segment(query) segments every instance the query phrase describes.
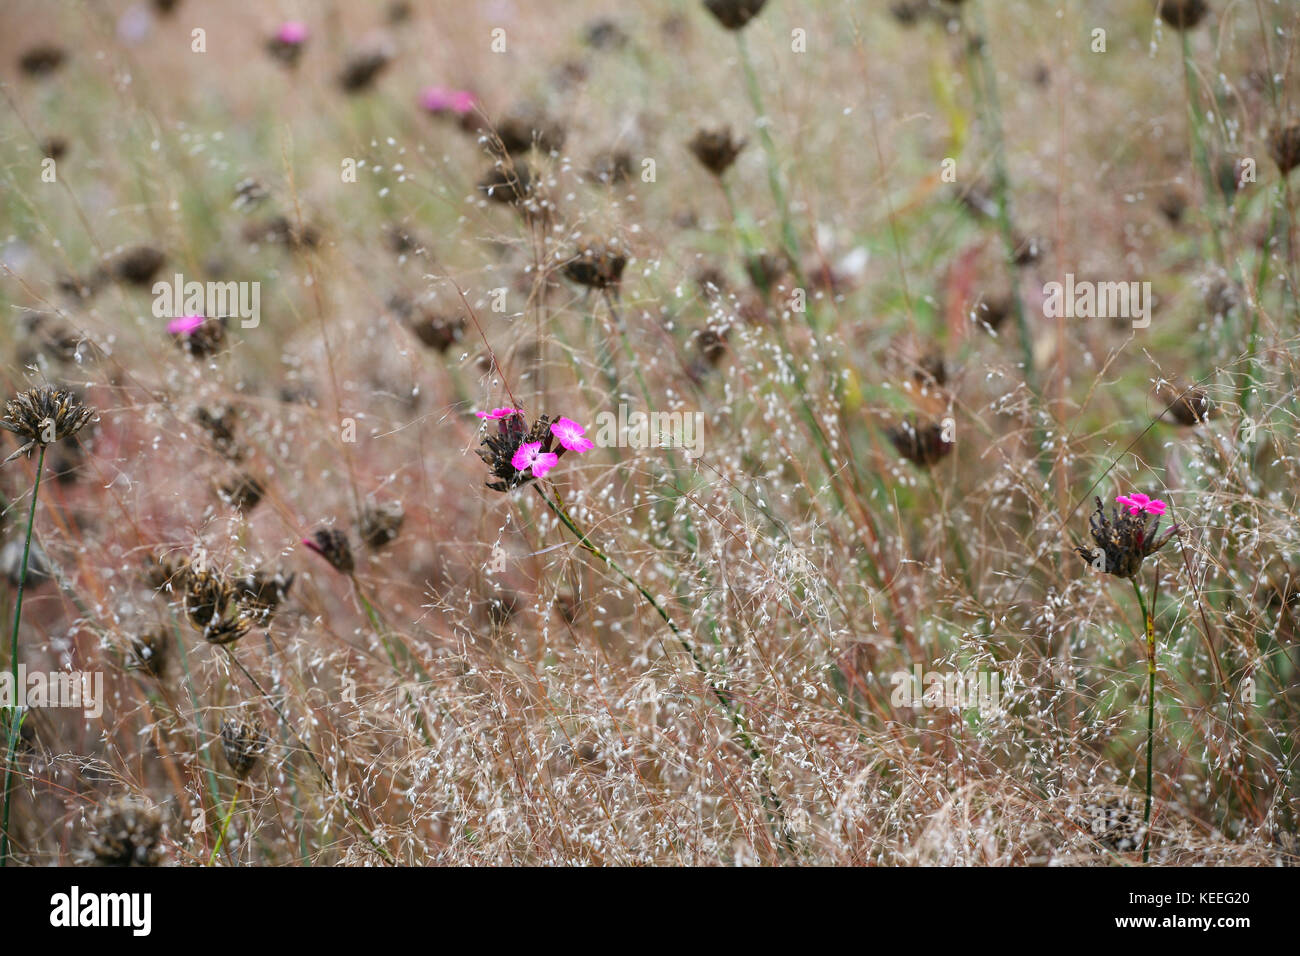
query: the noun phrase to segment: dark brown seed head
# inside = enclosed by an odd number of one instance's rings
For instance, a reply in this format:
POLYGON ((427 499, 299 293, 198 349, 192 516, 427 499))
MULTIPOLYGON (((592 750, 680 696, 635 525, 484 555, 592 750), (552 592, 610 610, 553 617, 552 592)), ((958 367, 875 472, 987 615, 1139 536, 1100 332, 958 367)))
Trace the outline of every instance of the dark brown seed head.
POLYGON ((702 129, 697 132, 688 145, 692 152, 703 166, 714 175, 721 177, 731 166, 745 145, 745 140, 733 140, 731 130, 725 127, 720 129, 702 129))
POLYGON ((566 139, 566 131, 562 124, 546 115, 539 106, 532 104, 522 104, 504 116, 494 125, 479 130, 484 134, 484 145, 494 154, 518 155, 526 152, 535 145, 541 153, 560 152, 566 139))
POLYGON ((248 633, 256 622, 256 613, 244 604, 234 582, 223 573, 207 567, 200 569, 192 562, 183 577, 182 604, 187 617, 192 626, 202 634, 204 640, 212 644, 223 645, 233 643, 248 633))
POLYGON ((773 253, 764 251, 746 256, 745 269, 751 281, 760 292, 766 294, 791 270, 788 258, 783 254, 773 253))
POLYGON ((622 183, 630 177, 633 164, 632 154, 626 150, 618 149, 613 149, 596 155, 593 159, 588 172, 589 177, 594 180, 606 185, 612 185, 622 183))
POLYGON ((427 308, 421 308, 409 321, 409 327, 423 345, 440 353, 444 353, 463 336, 467 323, 464 315, 445 316, 427 308))
POLYGON ((44 155, 58 162, 66 155, 69 147, 68 141, 62 136, 53 135, 46 138, 40 143, 40 149, 44 155))
POLYGON ((258 478, 246 472, 235 472, 217 484, 216 488, 218 496, 231 507, 241 512, 249 512, 259 504, 265 493, 265 486, 258 478))
POLYGON ((312 249, 318 246, 320 239, 320 230, 310 223, 304 223, 300 226, 283 215, 276 215, 260 222, 249 222, 243 230, 244 239, 251 243, 264 242, 286 246, 291 249, 312 249))
POLYGON ((603 17, 589 22, 584 29, 584 41, 589 47, 599 50, 610 50, 622 48, 628 41, 628 36, 615 20, 603 17))
POLYGON ((1189 427, 1206 422, 1218 414, 1205 389, 1193 386, 1183 390, 1170 386, 1162 389, 1161 396, 1167 404, 1166 413, 1179 424, 1189 427))
POLYGON ((177 346, 195 358, 201 359, 210 357, 219 353, 225 348, 227 337, 226 333, 228 318, 223 316, 216 318, 205 318, 203 322, 192 330, 175 333, 172 338, 177 346))
POLYGON ((565 277, 578 284, 591 288, 617 290, 628 259, 617 242, 587 244, 565 263, 562 270, 565 277))
POLYGON ((361 539, 371 548, 377 550, 392 542, 398 535, 404 521, 405 514, 401 503, 396 501, 368 504, 363 513, 361 527, 361 539))
POLYGON ((224 720, 221 729, 222 752, 228 764, 240 780, 245 780, 255 768, 266 749, 269 741, 259 722, 252 718, 224 720))
POLYGON ((720 24, 729 30, 740 30, 750 22, 764 7, 766 0, 704 0, 704 5, 720 24))
POLYGON ((62 66, 67 57, 66 52, 63 48, 50 44, 43 44, 28 49, 20 56, 19 65, 21 71, 30 76, 44 76, 52 73, 62 66))
POLYGON ((289 68, 295 68, 305 48, 304 42, 291 42, 274 35, 265 44, 266 51, 272 58, 289 68))
POLYGON ((140 245, 125 250, 113 260, 110 267, 113 274, 120 280, 139 286, 148 286, 166 261, 166 255, 154 246, 140 245))
POLYGON ((31 389, 6 402, 4 418, 0 418, 0 428, 15 434, 24 443, 7 461, 38 445, 44 446, 74 435, 90 421, 96 410, 83 404, 70 390, 43 385, 31 389))
POLYGON ((350 94, 360 93, 372 86, 375 80, 392 61, 393 55, 390 50, 384 48, 355 53, 347 61, 338 79, 341 89, 350 94))
POLYGON ((701 357, 712 367, 717 367, 725 356, 727 352, 727 328, 720 331, 710 328, 700 329, 696 336, 696 343, 700 351, 701 357))
POLYGON ((1189 30, 1197 26, 1210 11, 1208 3, 1204 0, 1153 0, 1160 19, 1179 30, 1189 30))
POLYGON ((86 850, 88 861, 96 865, 110 867, 157 866, 161 863, 163 854, 161 843, 164 818, 159 810, 131 796, 118 796, 106 800, 90 814, 87 823, 88 840, 86 850))
POLYGON ((312 536, 303 540, 304 545, 324 558, 333 567, 343 574, 351 574, 355 566, 352 552, 349 541, 345 532, 336 528, 322 528, 315 531, 312 536))
POLYGON ((162 629, 153 629, 131 637, 129 652, 127 658, 127 668, 143 671, 156 678, 161 677, 165 671, 170 643, 170 637, 167 631, 162 629))
POLYGON ((905 458, 920 467, 929 467, 937 463, 952 451, 955 443, 945 438, 945 429, 943 423, 933 423, 926 425, 918 425, 912 421, 904 421, 887 429, 886 435, 899 453, 905 458))
POLYGON ((1300 122, 1293 122, 1286 125, 1280 125, 1273 128, 1269 135, 1268 142, 1269 153, 1283 175, 1287 175, 1300 164, 1300 122))
POLYGON ((974 311, 975 319, 996 331, 1013 311, 1014 307, 1013 299, 1010 293, 999 293, 983 297, 977 304, 974 311))
POLYGON ((234 408, 227 404, 198 407, 195 412, 195 420, 207 433, 215 449, 225 458, 231 461, 240 461, 246 452, 236 439, 238 416, 234 408))
POLYGON ((520 205, 532 197, 535 186, 534 176, 528 165, 519 159, 512 163, 499 162, 480 180, 478 188, 485 193, 490 200, 507 205, 520 205))
POLYGON ((261 569, 257 569, 236 580, 235 587, 240 600, 256 616, 258 624, 264 627, 271 618, 274 612, 287 596, 296 575, 279 572, 272 573, 261 569))

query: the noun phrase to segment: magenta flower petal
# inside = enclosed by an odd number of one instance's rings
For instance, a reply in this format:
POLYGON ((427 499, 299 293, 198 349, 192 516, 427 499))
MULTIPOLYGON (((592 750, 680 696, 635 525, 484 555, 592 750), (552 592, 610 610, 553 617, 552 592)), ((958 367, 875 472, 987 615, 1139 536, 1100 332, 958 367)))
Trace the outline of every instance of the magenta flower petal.
POLYGON ((558 455, 555 453, 542 453, 536 455, 533 461, 532 470, 533 475, 538 478, 542 477, 552 468, 558 463, 558 455))
POLYGON ((475 415, 481 419, 488 420, 497 420, 507 418, 514 415, 522 414, 522 410, 513 408, 502 407, 493 409, 489 412, 481 411, 476 411, 475 415))
POLYGON ((576 422, 563 416, 550 426, 551 433, 558 439, 563 447, 569 450, 581 453, 594 448, 594 443, 585 437, 585 428, 576 422))
POLYGON ((451 111, 459 115, 464 115, 473 111, 477 103, 477 98, 472 92, 461 90, 451 91, 449 107, 451 111))
POLYGON ((1145 509, 1149 514, 1162 515, 1166 513, 1167 507, 1166 503, 1162 501, 1153 499, 1148 502, 1145 509))
POLYGON ((205 321, 205 317, 201 315, 189 315, 177 318, 168 323, 167 330, 171 335, 187 335, 191 334, 199 328, 205 321))
POLYGON ((525 442, 516 450, 511 460, 511 464, 519 471, 525 471, 538 459, 543 442, 525 442))
POLYGON ((308 31, 305 23, 298 21, 287 21, 280 26, 275 35, 276 40, 283 44, 296 45, 302 44, 307 39, 308 31))

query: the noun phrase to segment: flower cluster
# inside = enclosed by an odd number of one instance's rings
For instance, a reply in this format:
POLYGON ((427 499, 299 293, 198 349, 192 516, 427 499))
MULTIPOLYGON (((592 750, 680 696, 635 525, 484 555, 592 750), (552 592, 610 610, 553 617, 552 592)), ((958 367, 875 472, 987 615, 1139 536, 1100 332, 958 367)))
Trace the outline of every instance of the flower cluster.
POLYGON ((43 446, 74 435, 90 421, 96 410, 83 405, 71 391, 44 385, 20 394, 5 403, 5 415, 0 420, 0 427, 20 437, 25 443, 4 461, 9 461, 28 451, 38 444, 43 446))
POLYGON ((559 457, 567 451, 582 453, 594 447, 594 443, 585 437, 585 428, 573 420, 563 417, 553 420, 548 416, 541 416, 530 428, 526 427, 523 412, 514 408, 496 408, 489 412, 475 412, 480 419, 497 422, 497 433, 484 438, 478 455, 490 467, 492 479, 486 483, 490 489, 504 492, 523 485, 534 479, 543 477, 558 463, 559 457), (557 441, 559 450, 553 450, 557 441))
POLYGON ((1096 498, 1096 509, 1090 520, 1090 533, 1099 550, 1076 546, 1075 551, 1088 563, 1109 574, 1124 578, 1134 578, 1140 570, 1143 560, 1165 546, 1177 529, 1176 524, 1161 534, 1159 530, 1160 518, 1166 511, 1166 504, 1142 494, 1117 496, 1117 502, 1125 507, 1126 514, 1119 508, 1113 508, 1110 515, 1106 515, 1100 498, 1096 498))

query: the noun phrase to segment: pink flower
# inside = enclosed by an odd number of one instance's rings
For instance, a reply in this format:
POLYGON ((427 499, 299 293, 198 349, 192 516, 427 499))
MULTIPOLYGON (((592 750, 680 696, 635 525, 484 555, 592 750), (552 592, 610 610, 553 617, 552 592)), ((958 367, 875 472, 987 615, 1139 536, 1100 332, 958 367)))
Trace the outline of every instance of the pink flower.
POLYGON ((539 478, 544 476, 558 461, 558 454, 541 452, 542 442, 524 442, 515 452, 510 463, 519 471, 526 471, 531 467, 533 476, 539 478))
POLYGON ((306 24, 299 21, 287 21, 280 26, 275 35, 275 39, 282 44, 297 45, 304 43, 307 38, 308 32, 306 24))
POLYGON ((585 428, 576 422, 566 417, 562 417, 550 426, 550 431, 560 442, 563 447, 574 452, 582 453, 593 448, 595 443, 585 437, 585 428))
POLYGON ((498 420, 522 414, 522 410, 508 407, 496 408, 489 412, 481 411, 476 411, 475 415, 481 419, 488 420, 498 420))
POLYGON ((1129 496, 1119 496, 1115 499, 1118 503, 1127 507, 1131 516, 1144 512, 1157 515, 1162 515, 1166 513, 1167 505, 1163 501, 1152 499, 1142 493, 1135 493, 1129 496))
POLYGON ((431 113, 440 113, 449 112, 462 116, 473 111, 478 100, 473 93, 465 90, 456 90, 438 86, 425 89, 420 95, 420 104, 422 108, 431 113))
POLYGON ((196 331, 205 321, 205 317, 201 315, 189 315, 177 318, 168 323, 167 328, 168 333, 174 335, 189 335, 196 331))

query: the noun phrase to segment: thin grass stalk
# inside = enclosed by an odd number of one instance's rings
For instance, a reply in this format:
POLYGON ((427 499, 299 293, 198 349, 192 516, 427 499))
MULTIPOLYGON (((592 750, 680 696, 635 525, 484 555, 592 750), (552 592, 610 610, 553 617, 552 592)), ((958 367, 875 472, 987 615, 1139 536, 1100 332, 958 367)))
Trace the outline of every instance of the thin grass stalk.
MULTIPOLYGON (((11 641, 10 669, 15 696, 18 691, 18 639, 22 605, 28 570, 36 507, 46 446, 43 442, 40 447, 17 591, 11 641)), ((10 856, 10 818, 16 747, 26 710, 15 703, 10 709, 8 723, 8 737, 4 783, 3 822, 0 831, 0 867, 7 867, 10 856)))

